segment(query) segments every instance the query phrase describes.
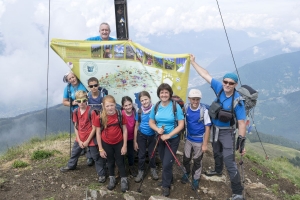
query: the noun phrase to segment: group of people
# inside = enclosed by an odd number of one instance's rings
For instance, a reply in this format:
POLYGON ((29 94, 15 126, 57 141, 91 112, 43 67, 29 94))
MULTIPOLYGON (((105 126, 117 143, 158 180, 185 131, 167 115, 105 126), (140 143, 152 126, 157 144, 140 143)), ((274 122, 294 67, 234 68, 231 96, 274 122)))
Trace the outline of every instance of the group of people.
MULTIPOLYGON (((191 182, 192 189, 197 190, 202 170, 202 161, 203 155, 208 149, 209 138, 212 138, 212 143, 215 162, 215 169, 205 172, 206 176, 222 175, 223 166, 224 162, 231 180, 232 200, 243 199, 241 179, 235 161, 235 150, 238 149, 241 155, 245 154, 244 144, 246 131, 245 121, 246 117, 245 108, 242 101, 233 108, 232 101, 240 95, 234 90, 238 83, 238 77, 232 73, 226 74, 221 82, 211 77, 207 71, 195 62, 195 57, 190 55, 191 63, 201 77, 207 81, 218 96, 213 102, 218 104, 221 111, 232 111, 233 117, 228 120, 223 117, 210 117, 208 109, 200 103, 203 94, 197 89, 191 89, 188 94, 189 103, 182 108, 172 100, 173 92, 172 87, 166 83, 162 83, 157 89, 158 102, 153 105, 149 92, 141 91, 138 97, 142 107, 137 109, 130 97, 124 96, 121 102, 122 110, 116 108, 117 103, 112 95, 105 94, 99 90, 99 83, 97 78, 93 77, 88 80, 89 92, 71 71, 63 77, 68 84, 64 91, 63 105, 72 107, 72 117, 76 138, 72 150, 71 157, 66 166, 59 169, 63 172, 74 170, 83 149, 87 148, 88 162, 91 158, 94 163, 100 184, 106 182, 106 172, 108 168, 109 180, 107 188, 112 191, 116 185, 115 166, 117 166, 121 180, 121 191, 124 192, 129 189, 124 157, 127 156, 129 172, 137 183, 141 182, 146 174, 146 158, 148 154, 149 160, 150 173, 153 180, 159 180, 155 160, 156 147, 162 164, 161 182, 158 183, 162 188, 162 193, 165 197, 170 195, 170 188, 173 181, 173 166, 180 139, 179 135, 186 126, 186 133, 183 160, 184 172, 180 183, 191 182), (236 126, 232 123, 233 119, 238 126, 238 140, 235 148, 235 136, 236 126), (137 152, 138 160, 138 170, 136 171, 134 165, 135 152, 137 152), (193 162, 192 170, 190 165, 192 158, 193 162)), ((101 35, 87 40, 112 40, 109 36, 110 30, 108 23, 101 23, 99 31, 101 35)))

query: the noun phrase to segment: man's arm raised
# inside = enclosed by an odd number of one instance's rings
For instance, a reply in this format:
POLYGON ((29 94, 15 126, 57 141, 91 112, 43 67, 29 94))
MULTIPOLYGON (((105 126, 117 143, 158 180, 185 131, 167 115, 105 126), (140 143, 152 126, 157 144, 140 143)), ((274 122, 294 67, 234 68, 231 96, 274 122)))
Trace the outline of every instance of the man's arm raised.
POLYGON ((210 84, 212 79, 211 75, 208 72, 208 71, 203 68, 195 62, 195 56, 192 54, 190 54, 190 62, 195 69, 202 78, 203 78, 210 84))

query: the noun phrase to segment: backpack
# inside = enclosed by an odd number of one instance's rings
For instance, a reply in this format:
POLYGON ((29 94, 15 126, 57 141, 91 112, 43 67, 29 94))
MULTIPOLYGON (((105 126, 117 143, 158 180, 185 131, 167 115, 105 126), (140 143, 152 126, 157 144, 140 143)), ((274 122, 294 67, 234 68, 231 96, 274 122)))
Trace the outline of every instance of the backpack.
MULTIPOLYGON (((236 91, 241 95, 240 100, 243 100, 244 102, 246 113, 247 117, 248 116, 250 112, 255 106, 257 102, 258 95, 258 91, 255 90, 251 87, 247 85, 243 85, 236 91)), ((234 108, 239 102, 238 100, 235 100, 234 104, 234 108)))

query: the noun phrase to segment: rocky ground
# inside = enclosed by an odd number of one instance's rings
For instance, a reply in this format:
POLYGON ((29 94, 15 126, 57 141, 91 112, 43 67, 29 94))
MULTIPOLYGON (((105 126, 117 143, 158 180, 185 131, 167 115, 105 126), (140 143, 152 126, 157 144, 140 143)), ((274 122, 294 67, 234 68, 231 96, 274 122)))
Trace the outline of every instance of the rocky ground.
MULTIPOLYGON (((129 191, 122 193, 120 188, 120 184, 112 191, 108 191, 106 188, 107 181, 103 184, 98 183, 94 167, 88 167, 86 164, 85 156, 81 156, 77 169, 73 171, 65 173, 60 173, 59 168, 67 163, 69 152, 69 141, 56 141, 56 142, 43 148, 57 149, 57 153, 53 157, 40 161, 33 161, 26 157, 21 159, 30 163, 30 166, 23 169, 14 169, 11 167, 13 161, 0 163, 0 199, 6 200, 13 199, 52 199, 58 200, 73 199, 77 200, 98 199, 125 199, 129 200, 148 199, 168 199, 161 196, 161 188, 157 186, 157 181, 150 179, 150 173, 146 176, 141 188, 143 192, 137 193, 140 183, 135 183, 133 177, 129 177, 129 191)), ((299 192, 296 186, 284 179, 271 179, 270 177, 258 176, 254 169, 258 169, 264 172, 270 172, 270 170, 248 160, 244 158, 245 194, 246 199, 259 199, 263 200, 268 199, 284 199, 285 194, 291 195, 299 192)), ((183 174, 181 170, 175 163, 174 168, 174 184, 172 185, 170 199, 209 199, 227 199, 231 194, 229 178, 225 171, 222 177, 217 177, 211 178, 204 175, 201 176, 200 186, 198 190, 198 195, 192 190, 190 184, 183 184, 179 181, 183 174)), ((205 154, 203 160, 203 171, 209 170, 213 163, 213 159, 211 150, 205 154)), ((158 167, 159 177, 161 174, 161 166, 158 162, 158 167)), ((176 157, 182 162, 182 157, 179 152, 176 157)), ((182 153, 183 145, 181 142, 179 149, 182 153)))

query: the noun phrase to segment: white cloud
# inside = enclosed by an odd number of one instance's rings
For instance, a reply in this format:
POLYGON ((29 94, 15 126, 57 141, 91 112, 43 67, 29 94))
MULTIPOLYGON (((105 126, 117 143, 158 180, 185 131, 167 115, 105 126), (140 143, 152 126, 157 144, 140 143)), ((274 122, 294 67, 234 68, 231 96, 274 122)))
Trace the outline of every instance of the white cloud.
POLYGON ((286 45, 290 47, 299 48, 300 46, 300 33, 295 31, 289 30, 284 30, 283 32, 279 32, 275 34, 271 35, 271 39, 275 40, 279 40, 281 43, 286 45))

